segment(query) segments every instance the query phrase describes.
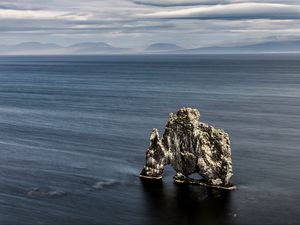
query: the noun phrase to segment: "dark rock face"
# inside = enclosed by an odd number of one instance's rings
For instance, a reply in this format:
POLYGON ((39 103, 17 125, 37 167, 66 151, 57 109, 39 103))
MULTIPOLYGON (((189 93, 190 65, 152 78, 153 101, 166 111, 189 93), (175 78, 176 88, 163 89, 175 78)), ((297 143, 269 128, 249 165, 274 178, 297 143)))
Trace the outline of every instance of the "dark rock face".
POLYGON ((165 165, 171 164, 176 172, 175 181, 180 182, 195 183, 196 181, 188 177, 190 175, 194 173, 199 173, 203 179, 200 183, 218 187, 230 187, 229 180, 233 174, 232 167, 230 142, 228 134, 221 129, 217 129, 204 123, 200 122, 200 112, 196 109, 186 108, 182 108, 176 114, 170 113, 169 119, 167 123, 165 131, 162 138, 160 138, 157 129, 153 129, 150 138, 150 144, 146 156, 146 164, 141 173, 141 177, 147 178, 158 179, 162 179, 163 170, 165 165))

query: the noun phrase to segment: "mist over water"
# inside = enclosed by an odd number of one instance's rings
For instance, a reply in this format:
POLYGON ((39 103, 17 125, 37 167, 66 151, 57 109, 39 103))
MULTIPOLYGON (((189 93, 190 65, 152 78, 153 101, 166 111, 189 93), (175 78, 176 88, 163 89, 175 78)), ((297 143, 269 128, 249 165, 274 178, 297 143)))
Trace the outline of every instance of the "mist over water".
POLYGON ((176 224, 297 224, 300 219, 300 149, 300 55, 250 55, 150 56, 71 56, 35 57, 0 57, 0 224, 176 224), (157 127, 162 135, 169 112, 174 112, 184 106, 197 107, 201 112, 201 120, 228 132, 231 138, 234 175, 232 181, 238 188, 232 192, 173 184, 172 179, 174 172, 169 166, 166 170, 163 182, 150 183, 139 179, 138 175, 143 166, 150 133, 153 127, 157 127))

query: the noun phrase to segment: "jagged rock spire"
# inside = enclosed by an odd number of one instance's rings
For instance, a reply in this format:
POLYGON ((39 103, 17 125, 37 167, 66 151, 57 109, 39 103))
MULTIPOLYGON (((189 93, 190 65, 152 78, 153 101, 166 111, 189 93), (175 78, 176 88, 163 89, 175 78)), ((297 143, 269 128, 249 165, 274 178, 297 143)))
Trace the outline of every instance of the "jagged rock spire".
POLYGON ((230 187, 229 180, 233 174, 232 167, 230 142, 228 134, 221 129, 217 129, 204 123, 200 122, 200 113, 197 109, 187 108, 182 108, 175 114, 171 112, 167 123, 165 131, 162 138, 160 138, 157 129, 153 129, 150 138, 150 144, 146 156, 146 164, 141 173, 141 177, 148 178, 162 179, 164 165, 171 164, 176 172, 175 180, 178 182, 196 182, 187 176, 198 172, 203 178, 202 182, 207 185, 223 187, 230 187))

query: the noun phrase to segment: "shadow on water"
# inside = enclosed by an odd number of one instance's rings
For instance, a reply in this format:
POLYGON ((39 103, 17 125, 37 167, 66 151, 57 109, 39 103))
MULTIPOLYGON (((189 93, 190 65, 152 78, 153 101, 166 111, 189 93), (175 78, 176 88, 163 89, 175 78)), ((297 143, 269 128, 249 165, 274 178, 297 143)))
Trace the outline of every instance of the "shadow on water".
POLYGON ((207 224, 211 225, 218 224, 230 224, 232 223, 231 219, 233 216, 231 212, 231 191, 205 188, 204 187, 181 184, 167 185, 162 182, 164 181, 157 181, 141 179, 143 191, 145 196, 145 213, 149 220, 149 224, 173 224, 190 225, 207 224))

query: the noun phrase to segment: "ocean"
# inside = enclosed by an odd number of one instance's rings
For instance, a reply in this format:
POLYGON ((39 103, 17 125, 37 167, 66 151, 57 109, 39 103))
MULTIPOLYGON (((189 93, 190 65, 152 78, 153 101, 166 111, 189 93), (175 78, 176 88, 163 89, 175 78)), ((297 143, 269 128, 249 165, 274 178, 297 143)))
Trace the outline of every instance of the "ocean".
POLYGON ((29 225, 43 224, 47 225, 138 224, 160 225, 177 224, 185 225, 208 224, 262 225, 267 224, 299 224, 300 218, 300 55, 295 54, 261 55, 193 55, 99 56, 0 56, 0 225, 29 225), (163 182, 142 182, 138 176, 145 163, 145 156, 152 128, 157 127, 162 135, 169 112, 175 112, 182 107, 191 107, 200 109, 202 121, 229 132, 232 144, 233 176, 231 181, 238 187, 235 191, 216 190, 203 187, 174 184, 172 178, 175 174, 171 167, 165 169, 163 182))

